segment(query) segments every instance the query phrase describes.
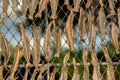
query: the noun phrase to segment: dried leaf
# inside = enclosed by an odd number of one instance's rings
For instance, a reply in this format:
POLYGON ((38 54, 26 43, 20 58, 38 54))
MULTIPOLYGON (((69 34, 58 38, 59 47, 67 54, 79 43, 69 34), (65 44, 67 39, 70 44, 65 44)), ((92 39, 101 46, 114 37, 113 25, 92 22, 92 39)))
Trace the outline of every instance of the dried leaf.
POLYGON ((4 20, 0 18, 0 25, 3 21, 4 20))
POLYGON ((60 80, 64 80, 62 79, 67 80, 67 76, 68 78, 67 74, 68 70, 67 65, 67 61, 68 61, 70 56, 70 52, 68 52, 65 56, 63 60, 62 66, 61 75, 59 79, 60 80))
POLYGON ((36 74, 37 76, 37 68, 34 69, 36 70, 34 70, 30 80, 35 80, 36 74))
POLYGON ((18 79, 14 77, 14 75, 18 67, 18 65, 20 58, 21 58, 23 49, 21 48, 17 45, 15 49, 14 57, 14 61, 10 69, 11 72, 7 79, 8 80, 16 80, 18 79))
POLYGON ((74 69, 74 73, 72 77, 72 80, 80 80, 80 78, 78 70, 76 65, 76 61, 74 57, 72 62, 74 69))
POLYGON ((18 0, 12 0, 12 16, 14 16, 15 18, 16 9, 18 5, 18 0))
POLYGON ((79 7, 81 0, 73 0, 74 2, 74 11, 77 12, 79 11, 80 5, 79 7))
POLYGON ((104 4, 102 0, 99 0, 100 5, 103 9, 104 5, 104 4))
POLYGON ((3 8, 2 6, 3 10, 3 18, 8 16, 7 13, 8 6, 9 0, 2 0, 2 2, 3 8))
POLYGON ((4 66, 0 66, 0 80, 4 80, 3 75, 4 66))
POLYGON ((88 38, 90 42, 91 33, 92 27, 92 16, 91 12, 89 12, 88 17, 88 38))
POLYGON ((81 40, 80 41, 81 45, 84 41, 84 37, 86 33, 86 17, 84 15, 84 11, 82 7, 80 7, 80 11, 78 23, 79 31, 79 35, 81 40))
POLYGON ((114 9, 115 7, 115 3, 114 2, 118 0, 108 0, 110 11, 110 15, 109 13, 108 17, 112 15, 115 15, 116 13, 114 9))
POLYGON ((38 68, 38 67, 40 60, 40 42, 38 38, 38 36, 37 25, 36 27, 34 23, 32 26, 32 34, 34 42, 33 44, 32 53, 33 63, 36 68, 38 68))
POLYGON ((51 23, 47 26, 46 31, 46 33, 44 39, 45 37, 44 44, 44 50, 45 58, 48 62, 50 59, 49 53, 50 45, 50 38, 51 34, 50 36, 50 30, 52 23, 50 22, 51 23))
MULTIPOLYGON (((26 14, 28 5, 28 1, 27 3, 28 0, 22 0, 22 18, 25 19, 26 18, 26 14)), ((29 3, 30 3, 30 2, 29 1, 29 3)))
POLYGON ((37 17, 41 17, 42 13, 42 11, 46 8, 49 1, 50 0, 40 0, 39 4, 39 8, 38 13, 34 16, 37 17))
POLYGON ((114 67, 109 55, 107 48, 106 49, 105 45, 102 45, 102 49, 106 60, 107 70, 106 69, 107 73, 106 76, 107 74, 106 80, 115 80, 114 71, 113 69, 114 67))
POLYGON ((110 28, 110 32, 111 42, 115 48, 116 54, 120 54, 119 48, 118 39, 117 28, 115 22, 112 22, 110 28))
POLYGON ((88 27, 89 31, 88 29, 88 35, 89 43, 88 47, 91 51, 93 48, 93 43, 94 45, 93 41, 94 42, 95 31, 94 27, 95 29, 93 21, 93 14, 92 16, 91 12, 89 12, 88 17, 88 27))
POLYGON ((61 38, 61 34, 59 30, 56 31, 58 31, 57 34, 57 41, 56 39, 57 44, 56 42, 57 47, 55 48, 57 48, 56 51, 57 51, 55 55, 55 57, 59 57, 60 53, 61 45, 61 40, 60 42, 61 38))
POLYGON ((37 79, 38 80, 44 80, 41 78, 43 78, 41 73, 40 73, 37 79))
MULTIPOLYGON (((83 30, 85 26, 83 26, 84 24, 83 19, 85 18, 84 15, 84 11, 82 7, 80 7, 80 12, 78 22, 79 34, 81 40, 80 41, 83 39, 83 37, 81 36, 85 35, 81 33, 85 31, 82 31, 82 28, 83 30)), ((82 42, 80 42, 80 43, 81 43, 82 42)))
POLYGON ((118 7, 117 12, 118 22, 119 28, 120 30, 120 7, 118 7))
POLYGON ((61 34, 59 30, 58 25, 57 27, 54 20, 53 19, 53 24, 55 32, 54 30, 54 41, 55 39, 54 43, 56 52, 57 53, 53 56, 58 57, 59 57, 59 55, 61 47, 61 40, 60 42, 61 38, 61 34))
POLYGON ((100 32, 101 38, 103 41, 105 38, 105 33, 104 35, 105 29, 105 25, 106 19, 104 11, 104 9, 105 8, 101 7, 98 14, 98 27, 100 32))
POLYGON ((91 62, 93 66, 93 70, 92 79, 95 80, 102 80, 102 77, 100 71, 100 64, 99 64, 96 54, 98 54, 94 52, 96 51, 92 51, 91 55, 92 57, 92 61, 91 62))
POLYGON ((52 13, 51 18, 56 19, 57 17, 57 12, 56 14, 58 5, 58 0, 50 0, 50 4, 52 13))
POLYGON ((92 0, 87 0, 86 6, 85 4, 86 9, 90 8, 91 4, 92 4, 92 0))
POLYGON ((62 64, 61 74, 59 80, 67 80, 68 76, 68 74, 67 61, 68 61, 70 56, 70 52, 69 52, 67 53, 66 53, 64 58, 62 64))
POLYGON ((18 23, 18 27, 20 31, 20 34, 22 42, 23 47, 24 55, 25 58, 27 63, 26 62, 26 66, 30 66, 31 64, 29 60, 30 60, 30 45, 29 40, 25 32, 23 25, 20 23, 18 23))
POLYGON ((34 80, 36 76, 39 64, 40 60, 40 54, 41 56, 40 49, 40 43, 38 35, 37 27, 34 23, 32 26, 32 34, 34 43, 33 44, 32 53, 33 63, 35 67, 35 71, 34 69, 32 76, 30 80, 34 80))
POLYGON ((79 19, 78 24, 78 28, 79 26, 81 30, 81 28, 82 20, 84 16, 84 11, 82 7, 80 7, 79 19))
POLYGON ((64 29, 65 29, 65 31, 68 43, 70 47, 71 51, 74 51, 74 43, 73 30, 72 28, 73 24, 74 17, 74 13, 71 11, 67 19, 66 25, 64 29))
POLYGON ((10 53, 11 55, 10 51, 10 47, 8 42, 5 37, 3 33, 0 33, 0 50, 1 48, 0 54, 1 52, 4 57, 4 63, 5 69, 7 66, 7 64, 10 58, 10 53))
POLYGON ((81 31, 81 39, 84 40, 84 37, 86 33, 86 17, 84 17, 83 20, 83 25, 81 31))
POLYGON ((65 1, 64 4, 68 7, 66 8, 70 11, 73 11, 73 9, 69 3, 69 0, 64 0, 65 1))
POLYGON ((38 2, 38 0, 31 0, 29 10, 30 14, 29 15, 29 19, 33 19, 33 16, 35 12, 38 2))
POLYGON ((87 60, 88 55, 88 51, 85 49, 83 49, 82 54, 83 54, 82 57, 84 68, 83 76, 83 80, 89 80, 89 66, 87 60))
POLYGON ((28 76, 29 72, 30 69, 26 66, 25 67, 25 73, 23 79, 24 80, 28 80, 28 76))
POLYGON ((50 80, 55 80, 55 75, 57 71, 57 68, 55 66, 52 73, 51 72, 50 80))
POLYGON ((52 64, 50 63, 46 64, 44 64, 44 65, 40 67, 40 72, 38 76, 37 80, 42 80, 42 76, 43 72, 49 68, 52 64))

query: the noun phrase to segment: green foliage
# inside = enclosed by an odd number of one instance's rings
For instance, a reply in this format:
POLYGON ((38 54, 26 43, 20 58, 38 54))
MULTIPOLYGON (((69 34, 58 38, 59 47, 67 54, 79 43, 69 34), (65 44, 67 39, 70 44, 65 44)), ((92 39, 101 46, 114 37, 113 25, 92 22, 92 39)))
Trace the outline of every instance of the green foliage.
MULTIPOLYGON (((79 63, 82 65, 78 66, 77 67, 80 75, 80 79, 82 80, 83 73, 84 69, 84 66, 82 64, 82 56, 84 53, 83 54, 81 50, 78 52, 70 52, 70 57, 68 61, 68 63, 71 63, 73 58, 75 58, 77 63, 79 63)), ((106 46, 107 46, 109 55, 113 62, 117 60, 117 62, 119 58, 120 60, 120 56, 115 54, 115 49, 111 43, 109 41, 106 46)), ((69 50, 64 50, 66 51, 61 51, 60 54, 59 58, 53 57, 51 60, 51 62, 55 63, 53 64, 62 63, 63 60, 65 55, 69 50)), ((106 65, 100 65, 100 71, 102 75, 102 80, 106 80, 106 65)), ((114 66, 115 68, 114 67, 115 72, 115 76, 116 80, 119 79, 120 79, 120 65, 116 65, 114 66)), ((102 50, 99 50, 97 54, 97 57, 100 62, 105 62, 105 58, 102 50)), ((11 52, 10 61, 9 59, 8 65, 9 65, 13 64, 14 58, 14 54, 15 48, 11 46, 10 47, 11 52)), ((71 79, 74 72, 74 70, 73 65, 69 65, 71 66, 68 66, 68 80, 69 80, 71 79)), ((55 76, 56 80, 58 80, 60 76, 61 70, 61 66, 57 66, 57 70, 58 70, 55 76)), ((89 72, 90 76, 92 76, 93 71, 93 67, 91 64, 89 67, 89 72)), ((23 64, 25 63, 25 59, 26 58, 22 57, 19 62, 19 64, 23 64)), ((9 71, 5 69, 3 73, 4 77, 8 76, 8 73, 9 71)), ((91 62, 91 52, 88 52, 88 62, 91 62)), ((24 68, 17 68, 20 69, 20 73, 24 74, 24 68)), ((45 63, 44 56, 41 57, 41 58, 44 63, 45 63)), ((19 73, 18 76, 21 76, 22 77, 19 73)), ((90 77, 91 80, 92 77, 90 77)), ((119 43, 120 45, 120 40, 119 43)))

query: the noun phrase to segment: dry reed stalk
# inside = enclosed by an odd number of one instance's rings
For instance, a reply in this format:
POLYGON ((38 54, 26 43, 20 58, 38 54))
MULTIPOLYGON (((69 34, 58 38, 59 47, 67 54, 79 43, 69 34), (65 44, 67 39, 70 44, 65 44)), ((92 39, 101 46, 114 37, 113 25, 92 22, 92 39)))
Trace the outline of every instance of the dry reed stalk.
POLYGON ((84 68, 83 76, 83 80, 89 80, 89 66, 87 60, 88 55, 88 51, 85 49, 83 49, 82 53, 82 57, 84 68))
POLYGON ((74 0, 73 4, 74 2, 74 11, 77 12, 79 11, 80 5, 79 7, 81 0, 74 0))
POLYGON ((42 77, 43 79, 42 75, 48 68, 49 70, 49 67, 53 64, 50 63, 46 63, 48 64, 43 64, 45 65, 41 66, 39 70, 40 70, 40 72, 37 78, 37 80, 43 80, 42 77))
POLYGON ((93 20, 94 22, 93 18, 93 14, 92 16, 91 12, 89 12, 88 17, 88 29, 89 27, 88 34, 89 43, 88 47, 91 51, 93 47, 93 45, 95 33, 94 25, 93 20))
POLYGON ((92 51, 91 55, 92 59, 91 64, 92 62, 93 67, 93 71, 92 78, 94 80, 102 80, 102 77, 100 71, 100 64, 99 64, 96 54, 98 54, 94 52, 96 51, 92 51))
POLYGON ((9 0, 2 0, 2 2, 3 8, 2 6, 3 12, 3 18, 8 16, 7 13, 8 6, 9 0))
POLYGON ((59 78, 59 80, 67 80, 68 76, 68 72, 67 63, 69 59, 70 55, 70 52, 67 52, 65 55, 65 56, 62 63, 61 74, 59 78))
POLYGON ((29 16, 29 19, 33 19, 33 16, 35 12, 37 5, 39 1, 37 0, 31 0, 29 8, 29 14, 30 12, 29 16))
POLYGON ((7 68, 7 64, 10 58, 11 53, 10 52, 10 46, 3 33, 0 33, 0 43, 1 53, 0 51, 1 55, 5 56, 4 57, 4 64, 3 64, 5 68, 7 68))
POLYGON ((50 0, 40 0, 39 4, 39 8, 38 13, 34 16, 37 17, 41 17, 42 13, 42 11, 46 8, 49 1, 50 0))
POLYGON ((105 45, 102 45, 102 49, 106 60, 106 64, 107 68, 106 70, 107 72, 106 77, 107 75, 106 80, 115 80, 114 71, 113 67, 114 69, 114 67, 109 55, 108 51, 105 45))
POLYGON ((108 0, 110 11, 110 15, 109 13, 108 17, 116 14, 115 9, 114 11, 115 5, 115 3, 113 3, 118 1, 116 0, 108 0))
POLYGON ((72 80, 80 80, 79 72, 78 71, 75 58, 73 58, 72 64, 74 68, 74 73, 72 77, 72 80))
POLYGON ((118 39, 117 28, 115 22, 112 22, 110 26, 110 32, 111 42, 115 48, 116 54, 120 54, 119 47, 118 39))
MULTIPOLYGON (((25 19, 26 18, 26 14, 28 3, 27 1, 29 0, 22 0, 22 18, 25 19)), ((30 2, 29 1, 29 3, 30 3, 30 2)))
POLYGON ((0 66, 0 80, 4 80, 3 75, 4 66, 0 66))
POLYGON ((74 42, 73 31, 72 27, 73 25, 74 15, 73 11, 71 11, 67 19, 67 20, 64 30, 65 31, 68 43, 68 44, 70 47, 71 51, 74 51, 74 42))
POLYGON ((103 41, 105 38, 105 33, 104 35, 105 29, 104 31, 105 27, 106 17, 105 18, 104 8, 102 6, 103 6, 101 2, 101 5, 98 15, 98 27, 100 32, 101 38, 103 41))
POLYGON ((11 15, 15 17, 16 13, 16 9, 18 5, 18 0, 12 0, 12 14, 11 15))
POLYGON ((120 7, 118 7, 117 12, 118 22, 119 28, 120 30, 120 7))
POLYGON ((57 71, 57 69, 58 68, 54 67, 53 71, 50 75, 50 80, 55 80, 55 75, 57 71))
POLYGON ((33 44, 32 53, 33 63, 35 67, 35 68, 39 68, 38 67, 40 60, 40 42, 38 34, 37 27, 34 23, 32 26, 32 34, 34 42, 33 44))
POLYGON ((64 0, 64 4, 66 5, 68 10, 71 11, 73 11, 73 9, 69 3, 69 0, 64 0))
POLYGON ((90 8, 91 5, 93 0, 87 0, 86 6, 85 4, 86 9, 90 8))
POLYGON ((56 14, 58 5, 58 0, 50 0, 50 4, 52 13, 51 17, 52 19, 56 19, 57 17, 57 12, 56 14))
POLYGON ((59 57, 59 55, 61 47, 61 40, 60 42, 61 38, 61 34, 58 27, 57 25, 56 27, 55 20, 53 20, 53 26, 55 31, 54 32, 54 39, 55 41, 54 42, 56 53, 54 56, 55 57, 59 57))
POLYGON ((51 35, 50 30, 52 23, 53 22, 50 22, 47 27, 46 29, 46 33, 44 39, 45 37, 44 44, 44 50, 45 58, 48 62, 50 59, 49 51, 51 50, 49 50, 50 48, 50 40, 51 36, 50 33, 51 35))
POLYGON ((27 63, 26 64, 27 68, 29 66, 31 66, 31 64, 29 60, 30 60, 30 45, 29 40, 25 32, 23 25, 20 23, 17 24, 20 31, 20 35, 21 37, 22 43, 24 54, 25 59, 27 63))
POLYGON ((18 67, 19 61, 22 55, 24 54, 22 53, 23 51, 24 50, 17 45, 15 48, 14 59, 14 61, 10 69, 10 71, 11 71, 9 76, 8 76, 7 80, 16 80, 18 79, 14 77, 14 75, 18 67))

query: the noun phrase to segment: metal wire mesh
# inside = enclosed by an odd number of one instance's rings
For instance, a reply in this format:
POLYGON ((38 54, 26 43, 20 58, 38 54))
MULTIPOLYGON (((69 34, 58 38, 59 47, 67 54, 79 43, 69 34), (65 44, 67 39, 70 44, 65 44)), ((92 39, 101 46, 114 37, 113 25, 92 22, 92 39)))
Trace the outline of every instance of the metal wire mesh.
POLYGON ((36 0, 36 2, 33 0, 4 0, 0 0, 0 54, 1 52, 0 59, 0 79, 3 80, 5 79, 10 80, 16 79, 21 80, 50 80, 89 80, 120 80, 120 47, 119 49, 120 43, 120 39, 119 34, 120 36, 119 10, 120 6, 119 4, 120 2, 116 0, 67 0, 51 0, 36 0), (26 55, 29 56, 27 60, 26 55), (30 62, 30 65, 26 64, 30 62))

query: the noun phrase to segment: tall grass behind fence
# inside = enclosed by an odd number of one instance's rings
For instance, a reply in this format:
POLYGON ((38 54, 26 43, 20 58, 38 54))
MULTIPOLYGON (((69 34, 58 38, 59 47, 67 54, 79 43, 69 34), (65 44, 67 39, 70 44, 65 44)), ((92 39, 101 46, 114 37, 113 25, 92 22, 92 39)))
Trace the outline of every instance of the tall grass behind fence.
POLYGON ((92 80, 120 80, 120 2, 117 0, 1 0, 0 3, 0 80, 92 80))

